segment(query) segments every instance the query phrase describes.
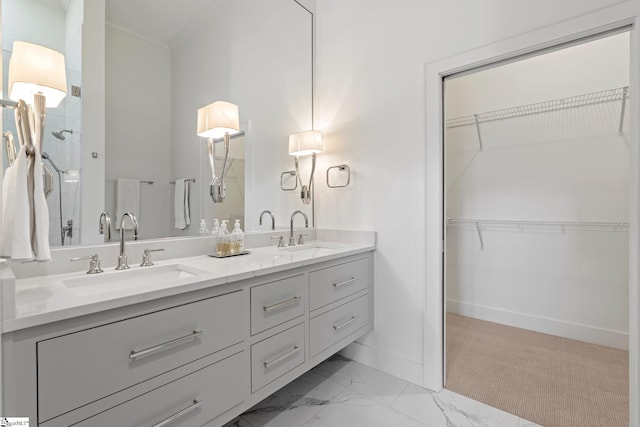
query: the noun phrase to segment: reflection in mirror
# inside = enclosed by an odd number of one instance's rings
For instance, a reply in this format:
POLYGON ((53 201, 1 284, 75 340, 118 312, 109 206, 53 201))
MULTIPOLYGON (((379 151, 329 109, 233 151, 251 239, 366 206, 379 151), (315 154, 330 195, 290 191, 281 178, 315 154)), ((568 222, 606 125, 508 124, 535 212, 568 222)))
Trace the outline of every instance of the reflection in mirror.
MULTIPOLYGON (((79 244, 77 228, 79 223, 80 175, 80 144, 82 132, 81 123, 81 101, 73 87, 80 88, 82 79, 81 61, 82 7, 82 0, 61 1, 57 0, 2 0, 2 43, 3 89, 8 87, 8 67, 14 41, 24 41, 44 46, 65 54, 68 95, 57 108, 48 108, 43 143, 42 155, 45 165, 53 174, 53 190, 47 199, 49 214, 49 240, 51 246, 79 244)), ((3 112, 3 132, 5 137, 14 136, 14 143, 17 143, 15 122, 12 111, 7 110, 3 112)), ((5 154, 3 165, 4 170, 8 167, 8 161, 5 154)))
MULTIPOLYGON (((65 244, 100 244, 104 237, 97 232, 100 212, 107 210, 116 225, 116 179, 139 179, 139 213, 141 238, 198 235, 200 219, 206 219, 209 229, 213 218, 242 218, 242 228, 249 231, 269 228, 258 224, 259 213, 266 208, 274 213, 277 227, 284 227, 293 211, 303 209, 311 216, 312 207, 302 205, 297 192, 284 192, 279 187, 280 172, 293 169, 293 160, 287 153, 288 134, 312 128, 312 15, 304 0, 271 0, 267 3, 244 0, 224 0, 154 1, 151 8, 146 0, 3 0, 3 57, 5 66, 14 38, 47 46, 65 53, 69 86, 81 87, 82 75, 81 64, 105 64, 104 99, 100 100, 99 82, 89 82, 97 73, 87 74, 85 106, 79 97, 68 96, 60 108, 48 111, 47 136, 42 146, 61 173, 62 193, 58 185, 49 199, 51 246, 61 245, 61 230, 71 219, 72 236, 65 236, 65 244), (231 142, 231 150, 240 150, 230 166, 227 185, 229 204, 213 204, 209 195, 210 169, 208 165, 206 140, 196 136, 196 110, 216 100, 225 100, 238 105, 244 136, 231 142), (173 180, 194 177, 190 190, 191 225, 183 230, 175 228, 173 180), (97 114, 104 115, 104 141, 94 136, 103 126, 95 126, 97 114), (106 4, 106 28, 95 24, 96 17, 103 16, 106 4), (83 135, 92 134, 91 140, 83 140, 83 135)), ((14 127, 12 114, 3 115, 5 131, 14 127)))
MULTIPOLYGON (((210 230, 214 218, 233 220, 240 219, 242 228, 249 231, 258 229, 258 216, 261 210, 271 209, 282 227, 294 210, 303 208, 296 194, 281 192, 278 181, 281 171, 293 169, 293 159, 287 155, 288 134, 312 127, 312 15, 294 0, 273 0, 266 2, 235 0, 168 2, 152 16, 146 12, 134 19, 137 1, 109 0, 107 4, 106 157, 106 206, 113 211, 115 196, 110 188, 117 179, 127 178, 154 181, 154 185, 141 185, 140 190, 140 238, 197 235, 202 218, 210 230), (197 137, 196 121, 198 109, 215 101, 226 101, 238 105, 243 137, 231 139, 229 172, 226 178, 227 196, 222 203, 213 203, 209 190, 211 175, 206 138, 197 137), (175 227, 175 188, 168 183, 183 178, 198 178, 190 187, 190 227, 175 227)), ((224 154, 221 142, 216 144, 216 169, 221 171, 221 158, 224 154)))

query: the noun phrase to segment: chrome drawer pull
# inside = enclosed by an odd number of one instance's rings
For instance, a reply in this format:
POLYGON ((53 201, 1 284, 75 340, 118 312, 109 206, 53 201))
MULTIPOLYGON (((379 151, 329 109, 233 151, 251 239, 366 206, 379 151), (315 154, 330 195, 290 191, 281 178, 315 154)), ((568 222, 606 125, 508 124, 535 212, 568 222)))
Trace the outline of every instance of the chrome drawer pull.
POLYGON ((352 316, 351 318, 341 323, 334 325, 333 326, 334 330, 338 331, 344 327, 345 327, 350 324, 356 320, 356 316, 352 316))
POLYGON ((339 288, 340 287, 351 283, 355 281, 356 279, 355 277, 351 277, 351 278, 342 282, 338 283, 333 283, 333 285, 335 288, 339 288))
POLYGON ((130 360, 133 360, 150 355, 154 353, 166 350, 174 346, 183 344, 193 340, 200 337, 203 333, 203 331, 193 331, 192 333, 186 336, 175 339, 140 351, 132 351, 129 355, 130 360))
POLYGON ((191 412, 196 409, 202 405, 202 401, 199 401, 194 399, 192 404, 188 407, 175 414, 164 420, 158 423, 153 425, 153 427, 163 427, 169 425, 177 419, 191 412))
POLYGON ((270 361, 263 362, 264 364, 265 369, 267 369, 273 365, 278 363, 293 355, 299 351, 301 347, 295 346, 294 346, 292 350, 270 361))
POLYGON ((296 296, 294 297, 289 299, 269 306, 263 306, 263 310, 266 312, 272 311, 288 305, 297 302, 303 298, 300 296, 296 296))

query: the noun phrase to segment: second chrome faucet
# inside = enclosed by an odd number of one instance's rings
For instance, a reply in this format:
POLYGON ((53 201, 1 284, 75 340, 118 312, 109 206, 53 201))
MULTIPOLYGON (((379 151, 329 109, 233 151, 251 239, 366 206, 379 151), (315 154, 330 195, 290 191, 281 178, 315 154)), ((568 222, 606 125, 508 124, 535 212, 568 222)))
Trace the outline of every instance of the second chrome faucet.
MULTIPOLYGON (((293 230, 293 221, 296 214, 300 214, 304 217, 305 223, 305 228, 308 228, 308 218, 306 214, 302 211, 301 210, 297 210, 291 215, 290 224, 290 229, 289 246, 295 246, 296 244, 294 237, 293 230)), ((302 236, 300 234, 299 243, 303 243, 302 236)))
POLYGON ((137 220, 134 214, 130 212, 127 212, 122 215, 120 222, 120 251, 118 259, 118 264, 115 270, 125 270, 130 268, 127 262, 127 257, 125 251, 125 230, 126 220, 128 217, 132 225, 133 231, 133 237, 136 241, 138 237, 138 225, 137 220))

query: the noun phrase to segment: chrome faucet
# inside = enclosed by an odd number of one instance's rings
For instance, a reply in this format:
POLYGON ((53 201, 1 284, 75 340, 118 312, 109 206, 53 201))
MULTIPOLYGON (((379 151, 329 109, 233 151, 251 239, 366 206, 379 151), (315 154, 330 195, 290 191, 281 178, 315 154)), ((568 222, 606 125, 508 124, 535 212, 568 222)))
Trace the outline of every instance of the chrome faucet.
POLYGON ((271 216, 271 230, 275 230, 275 219, 273 214, 268 210, 264 210, 260 215, 259 221, 259 225, 262 225, 263 220, 263 216, 265 213, 271 216))
POLYGON ((99 234, 105 234, 104 242, 111 242, 111 219, 108 213, 105 211, 100 214, 99 221, 99 234))
POLYGON ((118 258, 118 264, 115 270, 125 270, 130 268, 127 262, 127 257, 125 253, 125 219, 128 217, 133 227, 133 236, 134 240, 137 240, 138 234, 138 225, 137 220, 134 214, 130 212, 127 212, 122 215, 120 225, 120 254, 118 258))
POLYGON ((290 231, 289 246, 294 246, 296 245, 293 233, 293 224, 294 216, 297 214, 302 214, 305 220, 305 228, 308 228, 308 217, 303 211, 297 210, 291 215, 290 224, 290 231))

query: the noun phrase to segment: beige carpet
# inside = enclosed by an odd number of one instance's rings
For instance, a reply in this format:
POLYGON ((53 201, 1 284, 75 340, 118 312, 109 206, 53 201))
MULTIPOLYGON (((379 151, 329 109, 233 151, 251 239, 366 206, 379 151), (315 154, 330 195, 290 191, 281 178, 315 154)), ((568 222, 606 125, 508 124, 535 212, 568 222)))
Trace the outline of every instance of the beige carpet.
POLYGON ((547 427, 603 427, 628 426, 628 352, 469 318, 449 313, 447 317, 447 375, 446 388, 453 391, 547 427))

